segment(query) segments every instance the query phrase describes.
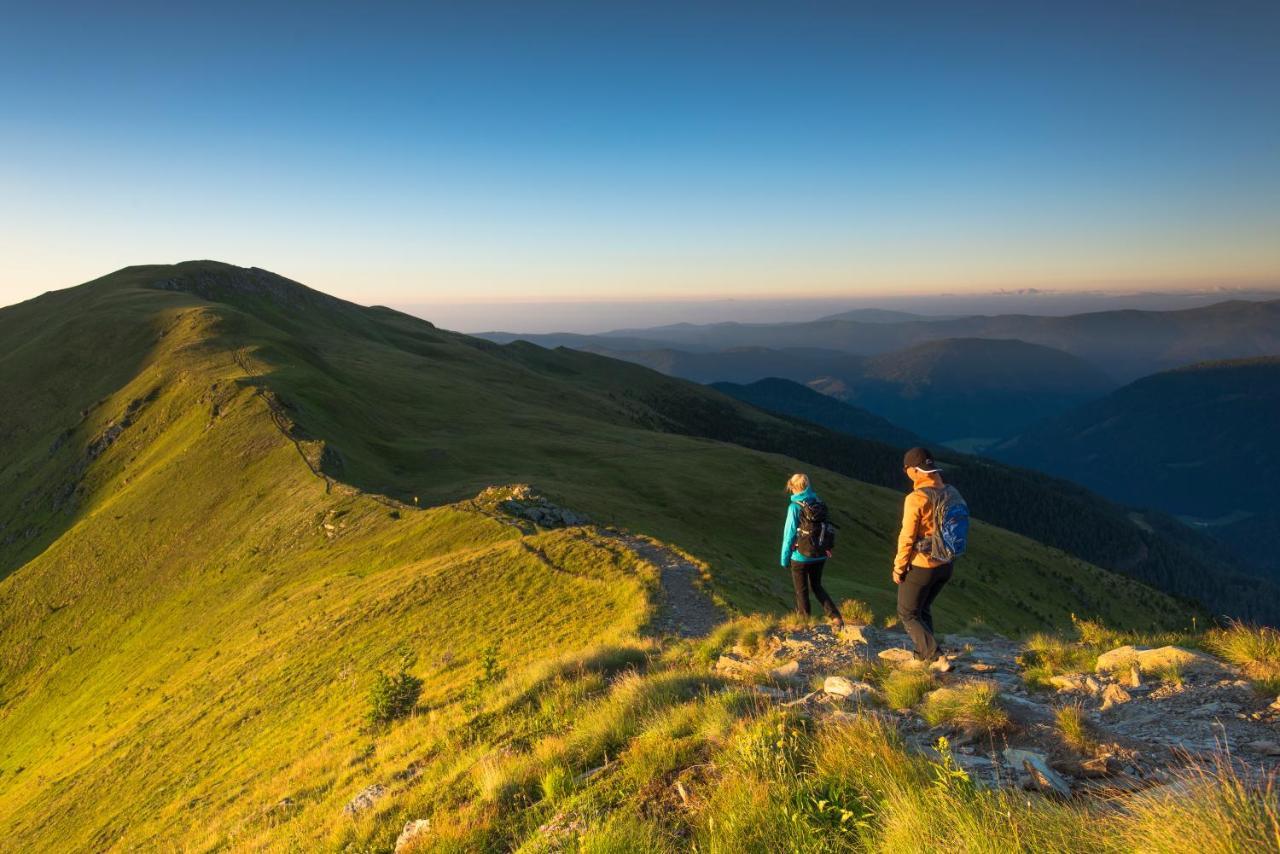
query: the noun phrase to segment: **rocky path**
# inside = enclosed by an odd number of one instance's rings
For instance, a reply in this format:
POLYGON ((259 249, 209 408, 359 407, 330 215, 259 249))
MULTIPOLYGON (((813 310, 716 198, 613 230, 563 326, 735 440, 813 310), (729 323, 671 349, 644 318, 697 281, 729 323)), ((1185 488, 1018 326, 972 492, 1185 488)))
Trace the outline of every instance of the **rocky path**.
POLYGON ((644 560, 656 566, 660 572, 661 594, 658 613, 650 627, 658 634, 685 637, 703 637, 726 619, 726 615, 696 583, 699 573, 698 567, 674 551, 654 541, 634 535, 618 533, 616 539, 644 560))
POLYGON ((921 712, 926 702, 911 709, 888 709, 884 693, 869 681, 877 669, 913 669, 905 633, 854 625, 839 633, 821 625, 807 630, 772 632, 751 649, 733 648, 715 664, 718 673, 751 684, 762 696, 812 716, 846 715, 858 711, 881 715, 893 723, 913 751, 934 755, 939 736, 947 737, 955 760, 981 785, 1032 788, 1060 797, 1082 796, 1110 797, 1159 785, 1177 785, 1179 767, 1227 762, 1246 778, 1261 778, 1280 769, 1280 700, 1262 696, 1233 668, 1201 652, 1170 647, 1149 650, 1122 647, 1100 656, 1096 672, 1054 676, 1052 689, 1028 687, 1018 660, 1023 645, 1007 639, 946 636, 943 641, 950 654, 947 672, 930 672, 931 690, 961 688, 982 682, 998 691, 998 703, 1009 723, 992 733, 955 724, 930 725, 921 712), (1083 747, 1065 738, 1055 715, 1064 705, 1080 710, 1090 743, 1083 747))

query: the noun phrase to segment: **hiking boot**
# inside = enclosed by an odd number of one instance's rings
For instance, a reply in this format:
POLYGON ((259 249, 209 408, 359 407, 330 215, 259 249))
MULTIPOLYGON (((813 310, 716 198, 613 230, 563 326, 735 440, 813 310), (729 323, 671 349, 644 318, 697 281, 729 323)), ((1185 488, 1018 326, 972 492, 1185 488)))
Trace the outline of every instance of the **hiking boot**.
POLYGON ((946 657, 939 655, 931 661, 928 665, 929 670, 936 672, 948 672, 952 667, 951 663, 946 657))
POLYGON ((831 627, 834 632, 839 632, 845 627, 845 623, 841 617, 837 616, 831 620, 831 627))

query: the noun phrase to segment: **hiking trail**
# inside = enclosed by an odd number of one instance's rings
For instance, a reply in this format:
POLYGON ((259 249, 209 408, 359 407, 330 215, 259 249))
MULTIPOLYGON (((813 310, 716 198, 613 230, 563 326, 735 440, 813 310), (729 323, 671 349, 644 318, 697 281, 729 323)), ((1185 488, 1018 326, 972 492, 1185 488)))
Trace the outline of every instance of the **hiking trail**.
POLYGON ((619 532, 612 534, 615 539, 642 559, 657 567, 660 574, 660 596, 657 613, 651 627, 658 634, 669 634, 687 638, 705 636, 726 619, 726 615, 696 583, 700 570, 696 565, 673 550, 657 542, 635 535, 619 532))

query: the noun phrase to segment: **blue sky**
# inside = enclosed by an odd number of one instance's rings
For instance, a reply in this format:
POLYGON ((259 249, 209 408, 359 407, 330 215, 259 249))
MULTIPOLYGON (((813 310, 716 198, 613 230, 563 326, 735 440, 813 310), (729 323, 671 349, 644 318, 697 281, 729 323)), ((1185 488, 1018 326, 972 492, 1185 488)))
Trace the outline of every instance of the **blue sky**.
POLYGON ((0 305, 94 277, 123 265, 205 257, 266 267, 358 301, 426 304, 464 301, 829 296, 1021 287, 1078 288, 1276 283, 1280 273, 1280 5, 1274 3, 1116 3, 874 4, 453 4, 6 4, 0 48, 0 305))

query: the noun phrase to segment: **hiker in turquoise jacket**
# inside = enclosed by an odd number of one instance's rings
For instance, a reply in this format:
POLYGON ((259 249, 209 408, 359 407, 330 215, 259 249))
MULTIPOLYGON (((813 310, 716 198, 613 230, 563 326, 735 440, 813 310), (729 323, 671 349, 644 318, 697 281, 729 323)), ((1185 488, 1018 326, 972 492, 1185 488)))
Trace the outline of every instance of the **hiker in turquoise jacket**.
POLYGON ((812 488, 808 476, 802 473, 796 473, 786 483, 790 498, 783 534, 780 558, 782 566, 791 570, 797 612, 807 618, 811 614, 810 592, 818 601, 837 630, 844 625, 840 612, 821 584, 822 573, 827 559, 826 555, 813 557, 802 554, 796 547, 797 528, 800 520, 801 504, 809 499, 820 500, 812 488))

